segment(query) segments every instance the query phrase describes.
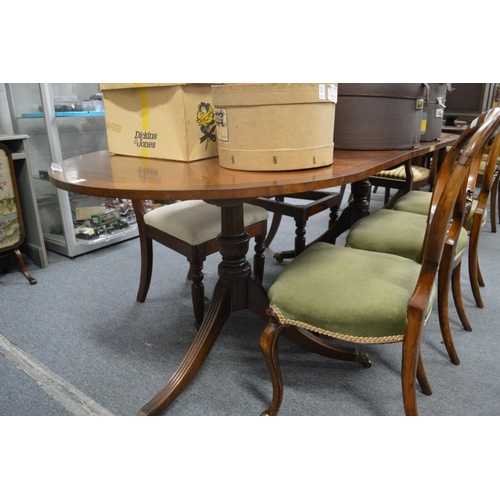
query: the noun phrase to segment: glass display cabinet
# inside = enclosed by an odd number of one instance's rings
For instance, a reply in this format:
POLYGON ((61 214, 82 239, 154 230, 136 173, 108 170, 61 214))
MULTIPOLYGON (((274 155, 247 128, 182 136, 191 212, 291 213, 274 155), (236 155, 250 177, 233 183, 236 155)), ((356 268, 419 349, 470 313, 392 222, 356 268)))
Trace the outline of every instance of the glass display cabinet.
POLYGON ((48 173, 52 163, 58 164, 69 158, 92 152, 108 149, 103 104, 97 83, 6 83, 5 85, 14 134, 26 134, 32 174, 46 249, 71 257, 138 236, 138 230, 130 200, 96 198, 67 192, 57 188, 50 183, 48 173))

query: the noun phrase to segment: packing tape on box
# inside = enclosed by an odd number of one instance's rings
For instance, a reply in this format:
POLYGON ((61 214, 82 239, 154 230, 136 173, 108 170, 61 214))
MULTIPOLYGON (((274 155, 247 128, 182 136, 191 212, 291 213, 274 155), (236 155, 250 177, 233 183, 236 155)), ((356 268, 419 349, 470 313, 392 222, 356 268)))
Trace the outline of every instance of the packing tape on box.
MULTIPOLYGON (((143 132, 149 130, 149 108, 146 88, 139 87, 140 84, 137 85, 139 92, 139 96, 140 100, 142 121, 141 127, 143 132)), ((144 148, 141 148, 141 157, 148 157, 148 149, 144 148)))

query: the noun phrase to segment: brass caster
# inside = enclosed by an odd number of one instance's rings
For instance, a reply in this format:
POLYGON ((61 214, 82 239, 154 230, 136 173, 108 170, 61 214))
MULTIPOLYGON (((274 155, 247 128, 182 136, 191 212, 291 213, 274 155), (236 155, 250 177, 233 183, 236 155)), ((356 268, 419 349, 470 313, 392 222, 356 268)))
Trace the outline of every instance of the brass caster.
POLYGON ((269 410, 266 410, 262 412, 260 416, 270 416, 269 410))
POLYGON ((365 368, 371 368, 372 364, 371 360, 370 360, 366 354, 362 353, 359 353, 357 357, 357 361, 365 368))
POLYGON ((275 254, 274 254, 273 258, 276 259, 277 262, 283 262, 283 255, 282 257, 281 253, 277 253, 275 254))

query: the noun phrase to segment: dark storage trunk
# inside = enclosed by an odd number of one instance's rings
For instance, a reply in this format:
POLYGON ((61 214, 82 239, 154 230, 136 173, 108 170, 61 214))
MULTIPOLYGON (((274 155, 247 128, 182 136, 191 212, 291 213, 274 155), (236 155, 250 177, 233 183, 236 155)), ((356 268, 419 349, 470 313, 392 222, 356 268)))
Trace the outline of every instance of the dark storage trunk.
POLYGON ((440 138, 443 124, 446 95, 450 84, 442 83, 429 83, 429 96, 424 106, 422 120, 422 130, 421 141, 424 142, 434 141, 440 138))
POLYGON ((422 112, 427 91, 426 85, 422 83, 355 83, 340 83, 338 87, 338 99, 335 118, 334 137, 335 148, 340 149, 363 150, 380 150, 411 149, 419 146, 421 136, 422 112))

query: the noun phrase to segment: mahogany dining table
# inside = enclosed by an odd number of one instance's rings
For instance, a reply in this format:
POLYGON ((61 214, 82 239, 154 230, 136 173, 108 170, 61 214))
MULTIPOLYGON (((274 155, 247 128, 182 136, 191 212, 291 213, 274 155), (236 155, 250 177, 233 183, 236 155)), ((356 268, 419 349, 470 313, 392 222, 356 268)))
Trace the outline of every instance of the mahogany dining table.
MULTIPOLYGON (((443 134, 438 141, 422 142, 419 147, 409 150, 362 151, 334 150, 334 162, 327 166, 310 169, 287 171, 242 171, 221 167, 217 157, 188 162, 116 155, 103 151, 86 154, 65 160, 58 165, 53 165, 49 173, 51 183, 60 189, 85 195, 138 200, 204 200, 221 208, 221 231, 218 237, 218 243, 221 261, 218 267, 219 278, 203 321, 183 359, 170 378, 157 394, 138 411, 138 415, 157 415, 163 413, 187 386, 204 362, 230 314, 238 310, 249 309, 267 322, 266 310, 269 304, 266 291, 252 272, 246 257, 249 246, 249 238, 244 229, 243 214, 243 203, 259 197, 270 197, 317 190, 351 184, 351 200, 332 228, 327 229, 319 240, 332 242, 358 219, 368 214, 370 185, 368 177, 381 171, 429 153, 444 155, 446 146, 452 146, 458 136, 451 134, 443 134)), ((356 349, 335 345, 303 330, 288 337, 306 349, 332 358, 355 361, 369 367, 369 359, 356 349)))

